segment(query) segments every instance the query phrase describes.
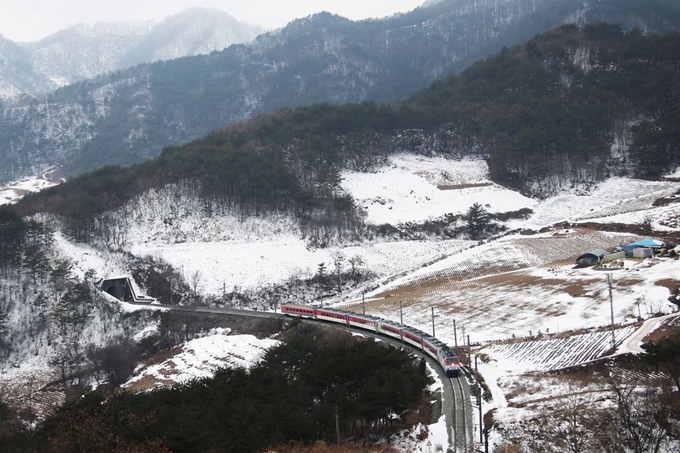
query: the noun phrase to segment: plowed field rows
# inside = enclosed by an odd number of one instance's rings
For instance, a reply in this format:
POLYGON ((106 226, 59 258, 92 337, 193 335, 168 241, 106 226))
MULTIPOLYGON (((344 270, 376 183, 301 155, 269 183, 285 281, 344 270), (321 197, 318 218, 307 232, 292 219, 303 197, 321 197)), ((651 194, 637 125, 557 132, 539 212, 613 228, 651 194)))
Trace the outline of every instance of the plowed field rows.
MULTIPOLYGON (((611 331, 602 331, 585 334, 575 335, 564 338, 549 338, 499 345, 494 345, 484 349, 489 356, 503 362, 512 363, 518 372, 539 371, 547 371, 561 369, 583 363, 597 358, 601 356, 612 347, 611 337, 611 331)), ((630 326, 614 330, 617 344, 630 335, 636 329, 630 326)))
POLYGON ((580 255, 595 249, 612 249, 619 246, 640 240, 642 237, 635 235, 617 235, 597 233, 572 236, 559 236, 535 238, 530 237, 513 239, 513 243, 526 259, 534 266, 543 266, 566 260, 573 260, 580 255))

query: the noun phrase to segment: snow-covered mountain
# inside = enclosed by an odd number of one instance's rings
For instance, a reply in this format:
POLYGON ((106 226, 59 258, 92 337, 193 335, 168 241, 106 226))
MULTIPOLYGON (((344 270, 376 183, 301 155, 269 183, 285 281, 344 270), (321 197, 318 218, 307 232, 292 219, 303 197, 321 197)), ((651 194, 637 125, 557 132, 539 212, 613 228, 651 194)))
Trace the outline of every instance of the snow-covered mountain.
MULTIPOLYGON (((461 344, 466 332, 484 345, 492 362, 480 364, 494 397, 493 405, 503 411, 498 423, 510 424, 520 409, 507 407, 506 398, 520 398, 508 386, 509 378, 518 379, 518 364, 530 372, 558 362, 572 365, 585 360, 573 353, 572 338, 595 357, 607 350, 609 335, 602 332, 551 340, 557 347, 572 347, 549 362, 536 355, 520 359, 510 347, 548 347, 533 337, 608 325, 610 314, 603 271, 573 268, 573 253, 617 244, 632 237, 629 233, 595 232, 570 226, 578 222, 643 224, 646 220, 658 235, 678 234, 678 171, 663 182, 613 178, 586 192, 573 190, 540 202, 490 182, 488 166, 483 159, 456 160, 402 153, 371 172, 344 171, 342 185, 366 211, 366 223, 371 225, 392 224, 396 230, 411 222, 435 222, 440 216, 464 213, 471 203, 480 202, 492 214, 527 208, 533 212, 528 218, 507 220, 506 226, 521 232, 481 243, 423 235, 420 240, 400 240, 397 235, 317 248, 309 246, 294 219, 283 216, 244 216, 237 212, 214 212, 206 210, 200 197, 188 187, 171 186, 145 193, 111 214, 119 219, 118 228, 107 243, 79 244, 63 234, 57 218, 50 253, 55 261, 70 262, 72 279, 136 274, 142 265, 159 279, 169 276, 157 263, 168 262, 178 271, 172 278, 182 280, 204 299, 232 306, 225 292, 242 294, 254 308, 268 309, 272 299, 279 303, 310 299, 356 310, 365 295, 368 313, 399 320, 399 301, 404 301, 403 322, 429 332, 431 307, 435 307, 437 336, 450 344, 461 344), (312 280, 322 264, 333 275, 337 269, 371 275, 357 287, 328 292, 312 280), (523 344, 485 343, 530 335, 523 344), (309 283, 293 291, 284 285, 298 278, 309 283)), ((56 378, 54 363, 70 357, 56 326, 49 327, 51 318, 40 318, 60 296, 51 293, 59 288, 49 283, 33 287, 31 281, 52 280, 42 269, 26 266, 22 272, 0 279, 6 294, 11 350, 0 364, 0 383, 16 389, 28 379, 40 383, 56 378)), ((668 281, 679 281, 677 260, 669 258, 627 262, 613 275, 617 323, 628 324, 640 313, 647 317, 672 310, 668 281)), ((78 336, 79 347, 104 345, 122 335, 136 340, 159 333, 160 317, 102 294, 95 301, 89 320, 78 336)), ((132 381, 139 381, 170 366, 179 380, 207 374, 237 350, 239 356, 254 357, 265 347, 262 340, 224 337, 224 332, 209 331, 197 336, 172 363, 149 368, 132 381)), ((629 335, 634 329, 629 325, 617 332, 617 339, 629 335)), ((169 282, 179 298, 179 283, 169 282)))
POLYGON ((166 18, 156 24, 149 22, 77 24, 38 41, 27 43, 16 43, 0 36, 0 97, 47 92, 62 86, 105 73, 144 63, 209 53, 221 50, 233 44, 248 42, 264 30, 260 27, 239 22, 230 15, 218 9, 194 8, 166 18))
POLYGON ((33 66, 32 58, 30 52, 13 41, 7 39, 0 35, 0 97, 18 96, 23 93, 31 93, 47 89, 51 89, 55 87, 53 83, 47 76, 36 71, 33 66))
POLYGON ((174 59, 180 57, 207 54, 213 51, 219 51, 233 44, 248 42, 263 31, 262 27, 246 24, 238 21, 228 14, 216 9, 192 8, 180 14, 168 17, 154 26, 133 49, 118 62, 117 66, 121 68, 135 65, 140 63, 174 59))
POLYGON ((0 180, 7 181, 38 172, 57 163, 80 170, 111 164, 127 165, 155 157, 165 147, 179 145, 264 111, 307 104, 398 100, 507 46, 515 45, 551 28, 567 22, 582 24, 608 20, 629 28, 638 25, 652 33, 666 33, 680 27, 680 6, 670 0, 658 0, 652 9, 642 0, 621 3, 616 0, 583 3, 575 0, 541 0, 517 2, 513 0, 448 0, 413 12, 384 19, 355 22, 326 13, 294 21, 279 31, 260 35, 252 44, 232 46, 220 52, 137 66, 59 89, 45 99, 2 101, 0 107, 0 180))

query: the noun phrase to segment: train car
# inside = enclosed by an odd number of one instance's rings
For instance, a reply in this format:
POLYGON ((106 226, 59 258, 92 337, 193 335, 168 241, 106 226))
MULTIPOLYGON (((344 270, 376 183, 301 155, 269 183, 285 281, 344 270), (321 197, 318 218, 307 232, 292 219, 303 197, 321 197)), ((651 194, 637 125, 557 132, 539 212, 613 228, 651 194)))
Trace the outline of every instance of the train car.
POLYGON ((302 305, 286 304, 281 306, 281 313, 291 316, 308 318, 312 319, 316 319, 315 310, 317 310, 313 307, 302 305))
POLYGON ((376 322, 373 318, 366 316, 360 316, 352 314, 348 314, 348 322, 350 326, 356 327, 376 332, 376 322))
POLYGON ((321 320, 335 322, 344 324, 349 325, 348 320, 349 314, 347 313, 329 309, 316 309, 315 311, 317 320, 321 320))
POLYGON ((422 337, 422 347, 423 351, 430 355, 434 359, 438 361, 438 347, 432 339, 431 337, 422 337))
POLYGON ((402 337, 403 341, 417 347, 417 348, 421 350, 423 349, 422 344, 422 337, 416 334, 411 331, 406 329, 402 329, 402 337))
POLYGON ((459 375, 461 366, 458 358, 456 354, 451 350, 447 347, 438 350, 438 361, 444 370, 446 375, 450 377, 455 377, 459 375))
POLYGON ((446 344, 435 338, 431 337, 430 344, 436 348, 436 359, 444 370, 446 375, 450 377, 458 376, 460 369, 460 363, 457 356, 454 351, 449 348, 446 344))
POLYGON ((402 328, 392 324, 380 320, 376 322, 376 331, 381 334, 389 336, 402 340, 402 328))
POLYGON ((403 341, 423 351, 437 361, 447 376, 454 377, 459 375, 461 366, 457 356, 447 345, 423 331, 387 321, 370 316, 344 312, 338 310, 318 308, 303 305, 289 304, 283 304, 280 311, 288 316, 301 317, 339 323, 380 333, 403 341))

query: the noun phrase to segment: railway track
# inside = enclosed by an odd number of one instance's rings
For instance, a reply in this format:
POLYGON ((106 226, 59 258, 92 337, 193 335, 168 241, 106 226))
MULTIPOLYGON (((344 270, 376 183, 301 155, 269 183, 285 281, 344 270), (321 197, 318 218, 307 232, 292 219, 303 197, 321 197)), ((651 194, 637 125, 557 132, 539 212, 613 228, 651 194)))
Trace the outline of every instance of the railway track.
MULTIPOLYGON (((304 319, 303 322, 319 323, 331 328, 335 328, 373 336, 385 342, 392 344, 397 347, 406 347, 427 360, 438 373, 443 384, 444 399, 452 402, 444 405, 442 409, 446 417, 449 434, 449 444, 455 453, 465 453, 474 444, 473 435, 472 408, 470 397, 470 388, 464 371, 458 376, 454 378, 447 377, 437 363, 428 355, 404 342, 398 341, 378 333, 372 333, 362 329, 304 319)), ((139 303, 135 304, 151 308, 161 308, 180 311, 210 313, 226 315, 278 319, 291 319, 282 314, 266 312, 208 307, 188 307, 182 306, 139 303)))
POLYGON ((468 451, 468 447, 473 444, 472 410, 470 399, 470 390, 464 374, 447 380, 451 386, 453 397, 453 419, 452 423, 453 435, 452 444, 456 453, 468 451))

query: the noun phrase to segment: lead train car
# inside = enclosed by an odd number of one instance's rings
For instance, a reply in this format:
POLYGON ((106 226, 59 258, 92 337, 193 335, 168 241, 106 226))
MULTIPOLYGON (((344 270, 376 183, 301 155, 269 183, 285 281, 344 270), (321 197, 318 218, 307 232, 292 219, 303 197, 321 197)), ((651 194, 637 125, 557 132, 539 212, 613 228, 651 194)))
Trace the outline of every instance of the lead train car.
POLYGON ((323 321, 338 323, 383 334, 398 339, 415 347, 425 352, 438 362, 447 376, 458 376, 460 369, 460 363, 455 353, 445 344, 433 337, 417 329, 365 315, 361 315, 330 309, 312 307, 303 305, 289 304, 283 304, 280 311, 289 316, 306 318, 323 321))

